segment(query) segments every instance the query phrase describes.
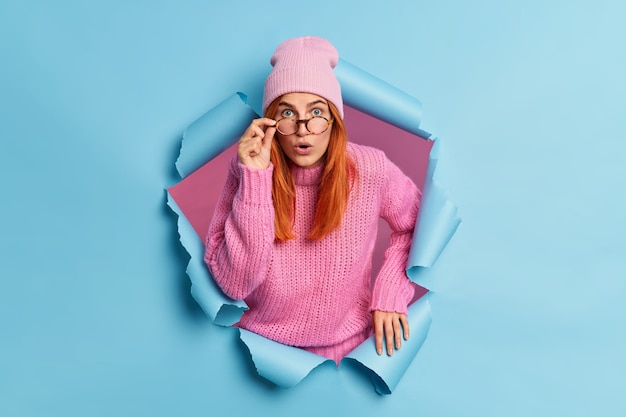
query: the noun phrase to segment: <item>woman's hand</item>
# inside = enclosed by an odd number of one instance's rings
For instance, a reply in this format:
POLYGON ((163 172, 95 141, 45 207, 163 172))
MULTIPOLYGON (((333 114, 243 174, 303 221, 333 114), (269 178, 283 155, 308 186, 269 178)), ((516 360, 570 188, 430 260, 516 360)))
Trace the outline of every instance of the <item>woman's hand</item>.
POLYGON ((268 118, 260 118, 252 121, 250 125, 239 140, 238 153, 239 160, 242 164, 255 169, 268 169, 270 162, 270 151, 273 138, 276 131, 276 121, 268 118))
POLYGON ((409 326, 407 316, 399 313, 376 310, 373 313, 373 325, 375 336, 375 345, 377 353, 381 355, 383 351, 383 336, 385 338, 387 354, 391 356, 394 350, 394 342, 395 344, 395 349, 400 349, 402 344, 402 339, 407 340, 409 337, 409 326))

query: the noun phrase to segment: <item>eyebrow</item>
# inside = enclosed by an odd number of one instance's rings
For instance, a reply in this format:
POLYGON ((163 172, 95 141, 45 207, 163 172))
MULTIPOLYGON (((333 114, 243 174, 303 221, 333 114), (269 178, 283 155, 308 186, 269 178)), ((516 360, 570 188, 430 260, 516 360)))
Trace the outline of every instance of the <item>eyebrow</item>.
MULTIPOLYGON (((323 100, 316 100, 312 102, 311 102, 306 105, 308 109, 309 108, 310 108, 320 104, 322 104, 328 107, 328 102, 327 102, 323 100)), ((294 105, 290 103, 285 101, 281 101, 278 105, 280 108, 280 106, 295 107, 294 105)))

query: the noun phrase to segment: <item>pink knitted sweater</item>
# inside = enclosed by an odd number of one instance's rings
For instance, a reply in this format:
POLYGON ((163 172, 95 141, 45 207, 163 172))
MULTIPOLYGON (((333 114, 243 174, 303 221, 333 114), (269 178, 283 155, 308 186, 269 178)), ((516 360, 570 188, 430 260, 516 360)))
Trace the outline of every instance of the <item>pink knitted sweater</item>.
POLYGON ((240 320, 239 326, 281 343, 299 347, 338 361, 371 334, 371 310, 405 312, 414 292, 405 270, 421 194, 412 181, 379 150, 350 143, 347 149, 356 166, 358 173, 341 226, 318 242, 305 238, 312 224, 322 166, 306 169, 294 166, 292 170, 296 186, 295 240, 280 242, 274 240, 274 212, 271 194, 273 167, 263 170, 251 169, 239 163, 236 156, 232 159, 226 184, 207 235, 205 259, 214 278, 225 294, 234 299, 244 299, 249 307, 240 320), (371 281, 371 261, 380 216, 390 224, 392 234, 382 267, 372 286, 371 281))

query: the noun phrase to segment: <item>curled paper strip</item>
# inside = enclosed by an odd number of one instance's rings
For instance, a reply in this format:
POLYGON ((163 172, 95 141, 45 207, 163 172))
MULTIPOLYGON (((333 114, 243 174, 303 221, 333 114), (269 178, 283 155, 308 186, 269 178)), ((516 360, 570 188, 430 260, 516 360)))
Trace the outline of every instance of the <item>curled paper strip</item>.
POLYGON ((240 328, 240 338, 245 343, 249 350, 258 374, 271 381, 278 386, 284 388, 289 388, 294 386, 302 380, 314 369, 321 364, 331 360, 326 358, 302 349, 282 344, 271 340, 252 332, 240 328))
POLYGON ((181 244, 191 256, 186 270, 191 282, 191 292, 193 297, 210 319, 215 323, 220 325, 229 326, 237 322, 242 313, 247 307, 243 301, 230 299, 220 290, 204 263, 204 244, 169 191, 167 204, 178 216, 178 230, 181 244))
POLYGON ((399 89, 344 60, 340 59, 334 70, 336 76, 340 83, 344 102, 354 108, 407 131, 426 138, 430 136, 419 128, 422 116, 422 105, 420 101, 399 89))
MULTIPOLYGON (((434 143, 430 151, 427 174, 423 184, 419 218, 417 222, 407 268, 409 277, 415 282, 423 284, 417 267, 429 267, 433 265, 457 229, 461 221, 457 207, 451 200, 447 191, 434 179, 439 153, 439 142, 428 133, 420 128, 422 113, 422 105, 420 101, 380 79, 341 59, 335 69, 335 73, 341 84, 344 101, 351 106, 378 119, 412 133, 424 139, 431 139, 434 143)), ((415 181, 419 186, 421 182, 415 181)), ((348 117, 345 123, 349 123, 348 117)))
POLYGON ((432 266, 456 231, 461 221, 457 206, 451 202, 447 191, 434 179, 439 153, 439 141, 435 140, 429 156, 428 169, 424 185, 419 217, 417 223, 409 256, 408 273, 410 278, 417 280, 416 267, 428 267, 432 266))
POLYGON ((353 361, 370 370, 370 376, 377 392, 384 395, 391 394, 415 357, 426 339, 431 323, 431 310, 427 295, 422 297, 408 308, 408 320, 410 324, 411 335, 408 340, 403 341, 402 348, 394 352, 393 356, 377 355, 374 348, 375 344, 373 335, 347 355, 342 361, 353 361))
POLYGON ((204 245, 203 240, 217 199, 223 184, 215 180, 221 176, 224 180, 227 171, 225 161, 212 169, 207 162, 212 161, 215 166, 216 157, 231 145, 247 127, 251 120, 258 115, 245 103, 246 95, 237 92, 226 99, 195 121, 185 130, 179 155, 176 166, 183 180, 168 189, 168 205, 178 216, 178 230, 181 244, 191 256, 186 270, 191 282, 191 293, 203 310, 216 324, 229 326, 237 322, 242 313, 247 307, 243 301, 231 299, 224 294, 215 282, 204 262, 204 245))
POLYGON ((252 119, 259 117, 253 109, 247 105, 247 96, 242 93, 236 93, 229 97, 188 126, 183 133, 183 138, 179 155, 175 165, 182 179, 222 152, 238 139, 252 119))
MULTIPOLYGON (((204 262, 204 238, 217 200, 226 178, 228 161, 234 153, 234 149, 226 150, 234 144, 251 121, 259 116, 247 105, 245 95, 237 92, 192 123, 184 132, 180 154, 175 164, 183 180, 168 189, 168 205, 179 216, 178 227, 181 243, 190 255, 187 271, 191 281, 193 297, 215 324, 227 326, 236 323, 247 306, 241 300, 232 300, 223 294, 214 281, 204 262)), ((421 264, 423 258, 435 260, 431 253, 439 254, 456 228, 419 226, 440 219, 439 208, 451 204, 442 188, 432 180, 437 153, 431 150, 432 140, 425 140, 431 135, 419 129, 421 114, 421 102, 352 65, 342 61, 335 70, 344 90, 344 102, 358 108, 361 112, 346 106, 346 127, 351 123, 369 133, 356 136, 370 136, 393 147, 394 142, 386 139, 397 138, 398 143, 404 141, 400 153, 409 154, 409 172, 417 166, 424 173, 408 175, 419 176, 418 185, 424 183, 423 198, 416 234, 424 235, 414 238, 411 254, 421 264), (421 153, 430 151, 429 158, 423 157, 421 153), (423 167, 430 160, 427 173, 423 167)), ((368 339, 345 358, 370 370, 372 380, 379 394, 389 394, 396 386, 425 339, 431 322, 429 302, 423 297, 408 309, 413 337, 391 358, 376 356, 372 340, 368 339)), ((282 387, 290 387, 296 384, 327 359, 294 347, 285 346, 244 330, 240 330, 240 338, 247 346, 259 374, 282 387)), ((409 271, 415 263, 412 259, 406 267, 409 271)), ((412 280, 419 281, 419 276, 408 274, 412 280)))

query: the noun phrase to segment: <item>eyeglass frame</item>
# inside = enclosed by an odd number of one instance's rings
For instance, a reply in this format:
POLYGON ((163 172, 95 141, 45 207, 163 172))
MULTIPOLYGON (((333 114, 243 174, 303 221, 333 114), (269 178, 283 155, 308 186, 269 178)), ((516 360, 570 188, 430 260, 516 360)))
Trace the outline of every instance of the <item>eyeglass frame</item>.
POLYGON ((286 136, 292 135, 298 132, 301 123, 304 123, 305 128, 309 134, 316 135, 322 134, 327 131, 330 126, 334 121, 334 118, 328 119, 323 116, 313 116, 307 119, 297 119, 290 117, 284 117, 276 120, 276 128, 279 133, 286 136), (324 119, 327 123, 326 128, 321 132, 317 133, 313 133, 308 127, 308 122, 316 118, 324 119), (281 121, 286 119, 293 120, 296 124, 296 130, 292 133, 288 134, 283 132, 278 129, 278 125, 281 121))

